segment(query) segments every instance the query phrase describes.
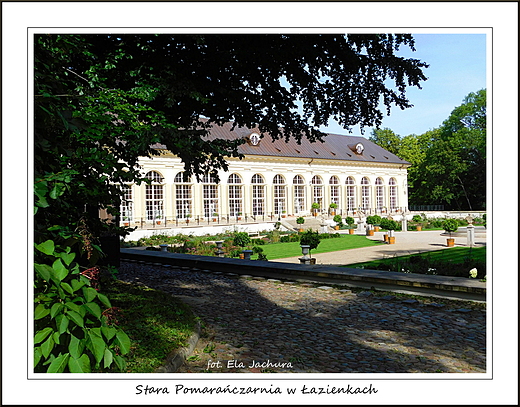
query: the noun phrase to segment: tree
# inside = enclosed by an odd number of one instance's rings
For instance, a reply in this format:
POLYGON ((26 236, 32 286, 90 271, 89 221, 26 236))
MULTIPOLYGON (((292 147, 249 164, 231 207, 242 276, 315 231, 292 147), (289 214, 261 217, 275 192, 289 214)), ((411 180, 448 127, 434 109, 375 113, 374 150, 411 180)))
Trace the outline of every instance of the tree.
POLYGON ((388 128, 382 129, 374 129, 368 140, 376 144, 390 152, 400 157, 399 154, 401 151, 401 143, 402 141, 400 136, 395 134, 392 130, 388 128))
POLYGON ((445 120, 438 130, 432 133, 429 147, 418 169, 422 183, 417 186, 419 195, 426 199, 444 203, 450 208, 460 210, 467 210, 484 209, 486 202, 486 89, 465 96, 464 103, 453 110, 449 118, 445 120))

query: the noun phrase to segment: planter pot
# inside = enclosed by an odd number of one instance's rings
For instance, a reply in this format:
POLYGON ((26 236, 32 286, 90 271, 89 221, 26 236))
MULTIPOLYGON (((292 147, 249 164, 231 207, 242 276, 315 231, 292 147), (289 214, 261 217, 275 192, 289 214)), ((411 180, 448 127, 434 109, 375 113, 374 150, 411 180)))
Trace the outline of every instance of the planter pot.
POLYGON ((284 214, 281 215, 282 218, 286 218, 286 215, 284 214))
POLYGON ((349 229, 349 234, 352 234, 350 235, 354 234, 355 230, 353 229, 349 229))
POLYGON ((388 244, 395 244, 395 236, 389 236, 388 239, 388 244))
POLYGON ((161 224, 161 221, 156 221, 156 224, 159 225, 161 224))
POLYGON ((316 264, 316 258, 311 258, 310 260, 310 264, 316 264))
POLYGON ((240 253, 239 256, 240 259, 244 259, 245 257, 244 253, 240 253))
POLYGON ((418 231, 422 231, 422 226, 416 226, 416 230, 418 231))
POLYGON ((213 218, 212 221, 215 222, 217 221, 217 218, 213 218))
POLYGON ((367 229, 366 235, 369 236, 374 236, 374 231, 373 229, 369 229, 368 231, 367 229))
POLYGON ((299 230, 300 233, 303 233, 304 231, 303 227, 302 229, 301 227, 299 230))
POLYGON ((335 216, 335 212, 333 211, 331 211, 331 216, 335 216))
POLYGON ((374 230, 375 232, 379 232, 380 231, 380 227, 378 226, 374 226, 374 230))
POLYGON ((340 227, 336 225, 334 228, 335 230, 339 230, 340 227))
POLYGON ((388 234, 385 233, 383 236, 383 239, 385 243, 388 243, 388 234))
POLYGON ((455 239, 453 238, 447 238, 447 247, 454 247, 455 241, 455 239))
POLYGON ((129 226, 129 222, 124 222, 124 226, 129 226))

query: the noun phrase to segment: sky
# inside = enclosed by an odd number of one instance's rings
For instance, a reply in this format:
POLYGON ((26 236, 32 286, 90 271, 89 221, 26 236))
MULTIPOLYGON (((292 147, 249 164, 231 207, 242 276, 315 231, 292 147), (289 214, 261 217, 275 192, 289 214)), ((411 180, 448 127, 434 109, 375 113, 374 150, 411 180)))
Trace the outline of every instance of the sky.
MULTIPOLYGON (((407 89, 406 96, 414 107, 403 110, 397 107, 392 107, 390 116, 386 116, 386 110, 383 110, 384 116, 381 128, 388 128, 401 136, 413 134, 419 135, 438 127, 448 118, 454 108, 461 105, 468 94, 486 88, 486 34, 416 34, 412 33, 415 40, 415 53, 407 47, 402 47, 396 55, 418 59, 431 65, 423 71, 428 79, 422 83, 422 89, 411 87, 407 89)), ((328 133, 345 134, 350 134, 338 124, 330 121, 328 126, 319 129, 328 133)), ((365 128, 363 136, 368 138, 372 132, 373 128, 365 128)), ((359 126, 352 129, 352 135, 361 135, 359 126)))

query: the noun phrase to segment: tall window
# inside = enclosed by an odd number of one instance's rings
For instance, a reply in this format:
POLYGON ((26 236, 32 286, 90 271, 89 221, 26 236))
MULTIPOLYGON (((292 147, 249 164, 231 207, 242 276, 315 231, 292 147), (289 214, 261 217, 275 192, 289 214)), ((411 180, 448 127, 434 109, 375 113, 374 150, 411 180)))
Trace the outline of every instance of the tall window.
POLYGON ((218 186, 214 177, 209 175, 210 174, 205 174, 202 180, 203 186, 203 199, 204 213, 204 217, 209 218, 214 216, 218 216, 218 197, 218 186))
POLYGON ((339 182, 339 178, 335 176, 331 176, 329 181, 330 189, 330 199, 331 203, 334 203, 338 205, 339 208, 340 203, 339 182))
POLYGON ((228 190, 229 208, 229 212, 230 216, 236 216, 241 215, 242 211, 242 181, 240 176, 236 174, 231 174, 228 179, 228 190))
POLYGON ((347 203, 346 201, 347 210, 350 211, 354 211, 355 207, 356 207, 355 202, 355 181, 353 177, 349 176, 346 180, 346 197, 347 203))
POLYGON ((305 184, 304 180, 301 176, 297 175, 293 179, 294 204, 294 213, 297 214, 304 212, 305 208, 305 184))
POLYGON ((323 183, 321 177, 314 175, 311 181, 313 194, 313 203, 316 202, 320 204, 320 208, 322 208, 323 200, 323 183))
POLYGON ((122 185, 121 188, 122 193, 120 211, 121 221, 126 222, 131 222, 133 219, 133 204, 132 185, 122 185))
POLYGON ((382 178, 378 177, 375 182, 376 188, 376 209, 381 210, 384 206, 384 183, 382 178))
POLYGON ((284 177, 278 174, 273 178, 274 190, 274 213, 278 215, 286 211, 286 188, 285 184, 286 184, 284 177))
POLYGON ((390 210, 394 210, 397 209, 398 205, 397 192, 397 182, 395 178, 390 178, 389 183, 389 194, 390 206, 390 210))
POLYGON ((370 182, 368 178, 367 177, 363 177, 361 181, 362 189, 362 197, 361 195, 362 200, 361 205, 363 210, 368 210, 370 207, 370 182))
POLYGON ((251 180, 252 186, 252 212, 253 216, 259 216, 264 214, 265 210, 265 182, 263 177, 258 174, 254 174, 251 180))
POLYGON ((176 214, 177 218, 187 218, 192 215, 192 187, 190 179, 184 180, 183 176, 183 172, 179 172, 174 178, 175 186, 176 210, 176 214))
POLYGON ((147 220, 162 220, 164 217, 163 201, 164 197, 163 190, 163 184, 162 186, 163 179, 162 175, 155 171, 151 171, 146 174, 147 179, 151 180, 151 184, 146 184, 146 192, 145 196, 146 204, 146 216, 147 220))

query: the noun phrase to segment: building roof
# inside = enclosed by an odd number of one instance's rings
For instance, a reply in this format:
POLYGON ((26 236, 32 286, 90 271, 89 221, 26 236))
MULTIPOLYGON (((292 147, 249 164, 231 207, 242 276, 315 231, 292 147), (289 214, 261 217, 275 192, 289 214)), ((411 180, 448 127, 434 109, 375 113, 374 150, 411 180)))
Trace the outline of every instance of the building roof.
POLYGON ((238 147, 238 151, 245 156, 269 156, 288 157, 307 158, 361 162, 400 164, 409 166, 411 164, 365 138, 360 136, 353 136, 333 134, 328 134, 323 138, 324 142, 310 142, 306 137, 302 137, 300 145, 292 137, 287 143, 283 138, 273 141, 271 137, 265 136, 255 145, 249 141, 251 134, 256 133, 260 135, 259 129, 251 129, 244 127, 237 127, 232 131, 232 123, 228 122, 221 126, 213 124, 208 136, 209 140, 220 139, 232 140, 245 137, 248 141, 238 147), (361 143, 362 149, 361 154, 355 147, 361 143))

